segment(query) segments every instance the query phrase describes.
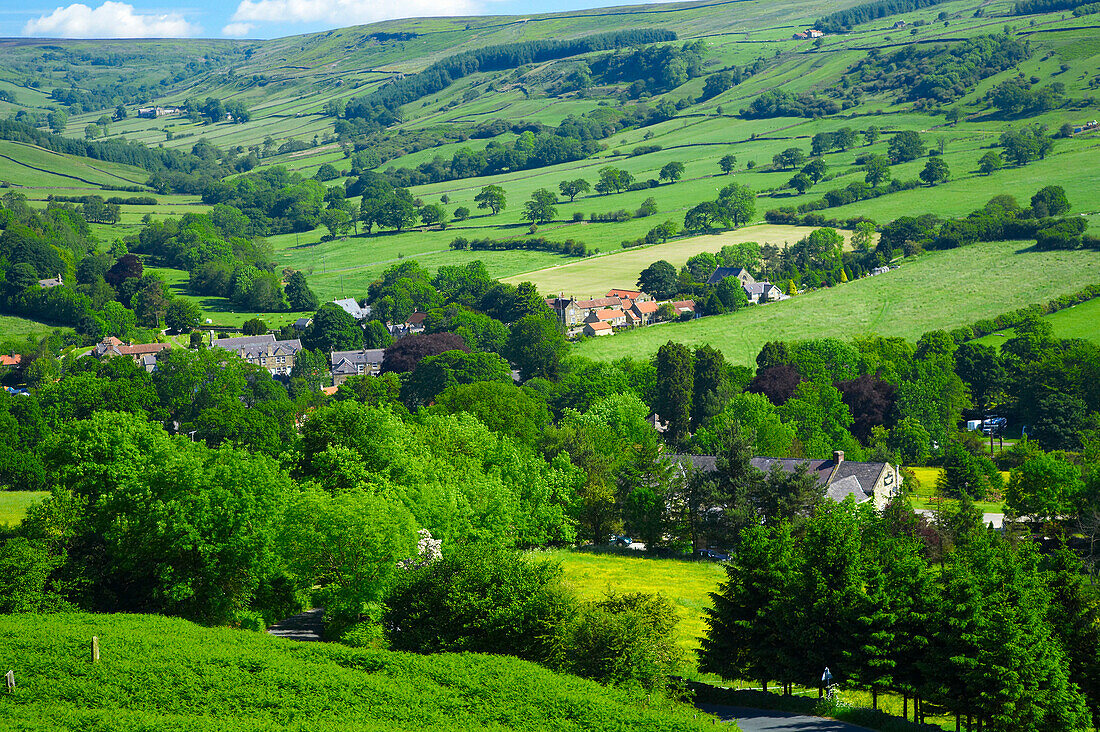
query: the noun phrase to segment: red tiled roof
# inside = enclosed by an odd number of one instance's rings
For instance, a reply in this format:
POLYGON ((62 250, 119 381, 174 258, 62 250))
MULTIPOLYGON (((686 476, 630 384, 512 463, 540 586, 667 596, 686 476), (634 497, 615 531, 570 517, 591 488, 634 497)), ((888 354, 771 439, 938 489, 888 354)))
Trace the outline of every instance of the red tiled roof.
POLYGON ((658 304, 653 301, 642 301, 638 302, 634 302, 633 309, 642 314, 651 314, 656 312, 659 308, 658 304))
POLYGON ((612 320, 625 317, 623 311, 619 309, 605 309, 592 314, 602 321, 612 320))
POLYGON ((695 308, 695 304, 694 300, 684 300, 682 301, 677 301, 672 303, 673 307, 680 309, 685 309, 683 308, 694 310, 695 308))
POLYGON ((595 322, 586 324, 590 328, 595 331, 606 330, 613 330, 612 326, 606 322, 599 321, 595 322))
POLYGON ((14 355, 0 355, 0 366, 17 366, 21 364, 22 360, 22 354, 16 354, 14 355))
POLYGON ((628 290, 614 289, 607 292, 607 297, 615 297, 624 298, 632 300, 636 300, 643 296, 644 293, 640 291, 634 291, 628 290))
POLYGON ((587 309, 613 307, 620 307, 622 304, 621 299, 617 297, 606 297, 587 300, 581 300, 576 302, 576 307, 583 309, 587 309))
POLYGON ((423 312, 416 312, 409 316, 406 322, 410 325, 418 325, 422 324, 425 319, 427 314, 423 312))
POLYGON ((167 343, 153 343, 147 344, 126 345, 116 346, 116 349, 120 355, 127 355, 131 356, 156 353, 171 348, 171 344, 167 343))

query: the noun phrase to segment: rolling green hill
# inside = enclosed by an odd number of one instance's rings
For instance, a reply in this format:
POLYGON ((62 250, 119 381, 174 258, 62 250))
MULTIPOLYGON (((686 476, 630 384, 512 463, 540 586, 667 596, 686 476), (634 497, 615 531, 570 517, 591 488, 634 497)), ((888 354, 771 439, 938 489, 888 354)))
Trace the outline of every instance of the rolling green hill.
POLYGON ((1093 252, 1035 252, 1020 242, 998 242, 927 254, 901 266, 898 270, 801 295, 785 301, 747 308, 731 314, 698 319, 685 324, 669 324, 618 333, 613 336, 587 340, 578 346, 578 353, 592 358, 609 359, 654 352, 668 339, 694 345, 708 344, 722 351, 734 363, 750 365, 766 341, 832 336, 847 339, 857 335, 874 333, 916 340, 926 330, 950 329, 1076 290, 1100 280, 1100 258, 1093 252), (1023 274, 1031 272, 1045 283, 1040 291, 1033 279, 1023 274))
POLYGON ((0 616, 0 655, 15 672, 17 691, 0 697, 0 727, 10 730, 190 730, 389 730, 608 730, 641 729, 670 732, 712 727, 708 718, 698 719, 691 708, 652 709, 625 694, 576 677, 553 674, 538 666, 511 658, 464 654, 418 655, 354 649, 337 645, 293 642, 247 631, 203 628, 184 621, 155 616, 56 614, 0 616), (102 655, 99 664, 90 663, 90 637, 98 636, 102 655))
MULTIPOLYGON (((407 19, 264 41, 3 41, 0 87, 16 100, 0 104, 43 126, 50 108, 70 111, 65 135, 82 138, 90 124, 107 137, 189 152, 200 141, 214 145, 225 160, 255 152, 261 168, 279 165, 308 177, 328 163, 340 174, 329 186, 340 184, 363 152, 382 151, 377 173, 396 168, 447 169, 456 153, 518 144, 521 134, 585 115, 603 119, 621 109, 663 109, 662 116, 597 137, 598 150, 580 160, 411 185, 412 195, 425 204, 444 200, 447 215, 464 206, 474 215, 443 230, 425 227, 322 241, 325 229, 271 236, 278 266, 302 269, 321 298, 363 294, 385 267, 411 257, 430 269, 481 258, 495 277, 533 280, 547 293, 585 291, 602 283, 578 275, 608 266, 607 276, 628 277, 648 261, 622 268, 627 258, 586 263, 543 251, 460 252, 448 248, 454 237, 522 239, 529 234, 522 203, 538 188, 556 192, 561 181, 580 177, 594 184, 604 166, 620 167, 639 181, 655 180, 664 164, 684 163, 681 180, 638 190, 562 199, 552 220, 536 232, 552 240, 576 239, 607 255, 666 220, 681 224, 687 211, 733 180, 757 192, 756 222, 770 209, 805 204, 863 180, 862 157, 886 152, 892 132, 912 130, 949 165, 950 179, 936 187, 921 186, 819 211, 825 218, 869 217, 881 225, 902 214, 964 215, 997 194, 1011 194, 1024 203, 1041 185, 1061 185, 1094 234, 1100 231, 1100 134, 1094 131, 1058 141, 1044 159, 980 175, 977 160, 996 147, 1003 131, 1039 124, 1051 132, 1099 117, 1100 51, 1090 19, 1062 12, 1016 17, 1008 1, 957 0, 884 17, 814 41, 791 38, 824 14, 858 5, 857 0, 838 3, 708 0, 692 3, 628 6, 533 16, 407 19), (367 96, 453 55, 504 44, 566 39, 643 27, 675 32, 679 40, 653 49, 702 41, 700 66, 693 74, 668 83, 601 76, 602 70, 635 49, 580 54, 501 69, 477 70, 395 108, 396 124, 368 131, 334 115, 333 106, 367 96), (822 153, 828 173, 802 196, 787 184, 797 170, 774 166, 772 156, 794 146, 809 154, 813 135, 848 128, 860 133, 872 126, 882 131, 878 139, 822 153), (246 105, 251 117, 243 125, 174 116, 140 120, 133 112, 142 104, 174 105, 210 97, 246 105), (835 103, 836 111, 822 115, 757 117, 740 113, 758 97, 777 89, 835 103), (991 90, 1013 80, 1035 90, 1058 84, 1061 96, 1043 109, 1009 114, 991 107, 991 90), (1009 41, 1024 44, 1021 58, 968 77, 973 67, 950 60, 958 50, 1009 41), (505 189, 508 207, 495 217, 477 210, 473 198, 485 184, 505 189), (718 94, 704 91, 725 71, 740 79, 718 94), (120 103, 130 111, 126 118, 95 126, 120 103), (625 220, 594 224, 591 216, 626 211, 625 220), (943 78, 942 85, 916 93, 917 82, 924 77, 943 78), (723 175, 717 161, 728 154, 737 158, 732 175, 723 175), (650 198, 657 214, 630 217, 650 198), (569 81, 587 68, 591 82, 578 86, 569 81)), ((147 171, 61 156, 0 140, 0 179, 26 192, 35 206, 51 196, 92 193, 105 186, 145 182, 147 171)), ((194 195, 158 195, 155 207, 124 206, 120 225, 95 228, 103 244, 137 233, 143 216, 163 217, 207 209, 194 195)), ((927 156, 892 166, 895 181, 916 181, 927 156)), ((710 245, 700 238, 675 240, 675 251, 699 251, 710 245)), ((228 303, 199 299, 207 316, 226 315, 228 303)), ((262 313, 271 325, 293 319, 290 313, 262 313)), ((985 315, 1007 309, 994 300, 985 315)))

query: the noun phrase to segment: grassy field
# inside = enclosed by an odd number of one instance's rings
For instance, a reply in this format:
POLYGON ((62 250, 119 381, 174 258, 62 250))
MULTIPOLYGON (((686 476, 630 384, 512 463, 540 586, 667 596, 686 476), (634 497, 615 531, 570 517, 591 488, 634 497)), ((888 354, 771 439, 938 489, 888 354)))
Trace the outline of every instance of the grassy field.
POLYGON ((563 570, 565 583, 584 599, 600 599, 607 591, 660 593, 675 604, 680 620, 677 630, 677 644, 684 650, 689 667, 694 668, 694 651, 699 647, 698 638, 704 634, 703 610, 710 605, 709 595, 726 576, 719 563, 645 557, 640 553, 637 557, 609 554, 597 554, 580 551, 560 550, 532 555, 539 558, 546 557, 561 563, 563 570))
POLYGON ((576 349, 581 354, 596 359, 612 359, 625 356, 644 357, 653 353, 668 339, 698 346, 705 343, 720 349, 731 362, 749 365, 767 340, 830 336, 846 339, 859 334, 876 333, 915 340, 927 330, 957 327, 1041 300, 1047 300, 1100 280, 1100 258, 1087 251, 1037 252, 1021 242, 998 242, 927 254, 906 263, 896 271, 801 295, 786 301, 747 308, 732 314, 703 318, 684 324, 666 324, 619 333, 614 336, 582 342, 576 349), (1037 289, 1033 277, 1040 272, 1045 287, 1037 289))
MULTIPOLYGON (((910 467, 920 484, 911 495, 910 499, 914 508, 932 510, 940 507, 946 501, 952 500, 942 498, 938 493, 936 487, 937 480, 942 471, 940 468, 930 467, 910 467)), ((1005 509, 1003 501, 995 495, 991 500, 976 503, 977 507, 984 513, 1003 513, 1005 509)), ((1009 478, 1009 473, 1001 471, 1002 478, 1007 482, 1009 478)))
MULTIPOLYGON (((54 326, 28 319, 14 316, 0 315, 0 341, 9 340, 21 340, 29 336, 39 338, 55 330, 54 326)), ((71 328, 59 328, 63 331, 71 331, 71 328)))
MULTIPOLYGON (((1100 297, 1045 316, 1043 317, 1053 326, 1055 336, 1061 338, 1078 338, 1100 343, 1100 297)), ((998 347, 1014 335, 1014 329, 1008 329, 988 335, 975 342, 998 347)))
POLYGON ((576 677, 554 674, 536 665, 508 657, 471 654, 420 655, 351 648, 335 644, 300 643, 249 631, 202 627, 180 620, 155 616, 55 614, 0 616, 0 655, 15 672, 16 692, 0 698, 0 728, 11 730, 165 730, 257 732, 274 729, 355 732, 418 730, 562 730, 566 732, 657 729, 672 732, 712 728, 712 721, 689 707, 651 708, 621 692, 576 677), (88 661, 90 637, 98 636, 102 659, 94 666, 88 661))
POLYGON ((12 525, 17 524, 22 520, 30 506, 48 496, 49 492, 17 491, 0 491, 0 525, 12 525))
POLYGON ((719 252, 723 246, 744 242, 771 243, 781 247, 787 243, 793 243, 809 235, 814 229, 803 227, 763 224, 712 235, 686 238, 652 246, 633 248, 560 264, 544 269, 514 276, 505 280, 513 283, 532 281, 541 292, 549 295, 561 292, 582 297, 601 296, 612 288, 634 289, 641 270, 658 260, 666 260, 678 268, 692 256, 704 252, 719 252))

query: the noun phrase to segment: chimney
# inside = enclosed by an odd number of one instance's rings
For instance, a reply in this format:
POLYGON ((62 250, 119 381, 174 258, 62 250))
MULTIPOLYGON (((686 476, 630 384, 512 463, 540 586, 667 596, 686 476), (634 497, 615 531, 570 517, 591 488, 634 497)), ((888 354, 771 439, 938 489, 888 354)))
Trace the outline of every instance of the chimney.
POLYGON ((838 466, 844 462, 844 451, 836 450, 833 454, 834 463, 838 466))

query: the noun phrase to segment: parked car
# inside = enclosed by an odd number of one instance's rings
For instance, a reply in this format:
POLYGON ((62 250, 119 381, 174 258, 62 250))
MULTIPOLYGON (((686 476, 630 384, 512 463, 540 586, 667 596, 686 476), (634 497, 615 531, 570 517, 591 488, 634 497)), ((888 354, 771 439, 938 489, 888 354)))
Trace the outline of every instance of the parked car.
POLYGON ((612 535, 609 543, 614 546, 629 547, 633 542, 632 538, 624 535, 612 535))
POLYGON ((696 558, 707 559, 715 561, 725 561, 729 559, 729 554, 718 551, 707 549, 695 551, 696 558))

